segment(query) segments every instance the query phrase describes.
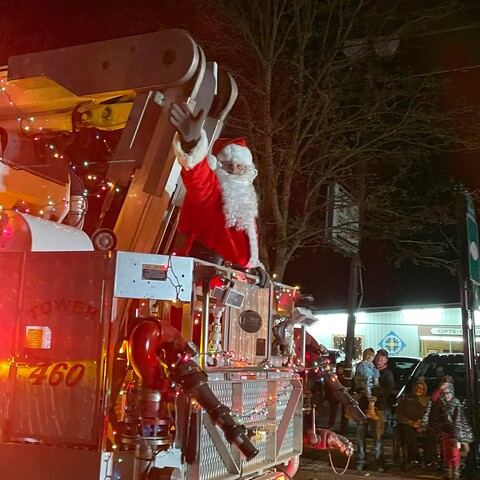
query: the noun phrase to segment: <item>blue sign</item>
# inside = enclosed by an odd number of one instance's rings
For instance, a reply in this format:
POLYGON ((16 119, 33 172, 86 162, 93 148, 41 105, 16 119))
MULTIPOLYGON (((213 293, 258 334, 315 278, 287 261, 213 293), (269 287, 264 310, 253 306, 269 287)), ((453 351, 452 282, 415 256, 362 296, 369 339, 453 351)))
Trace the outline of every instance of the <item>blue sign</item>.
POLYGON ((379 342, 378 346, 386 350, 390 354, 395 355, 397 354, 406 347, 406 343, 393 331, 391 331, 379 342))

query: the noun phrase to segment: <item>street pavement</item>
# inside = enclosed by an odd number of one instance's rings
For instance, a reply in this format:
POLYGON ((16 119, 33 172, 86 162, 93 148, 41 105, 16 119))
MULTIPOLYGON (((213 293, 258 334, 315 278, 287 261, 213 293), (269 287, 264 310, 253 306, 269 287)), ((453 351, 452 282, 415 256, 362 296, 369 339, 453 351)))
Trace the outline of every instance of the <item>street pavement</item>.
MULTIPOLYGON (((356 471, 356 454, 353 455, 346 470, 347 458, 343 455, 336 451, 332 452, 331 456, 325 451, 305 447, 301 456, 299 469, 293 478, 297 480, 321 480, 334 478, 341 474, 341 480, 350 480, 375 479, 404 480, 408 478, 423 480, 442 480, 447 472, 440 470, 426 470, 419 465, 402 469, 393 463, 393 430, 388 421, 383 442, 385 461, 384 472, 378 473, 367 465, 364 471, 356 471)), ((480 480, 480 466, 470 468, 462 472, 462 479, 475 480, 480 480)), ((328 420, 328 409, 321 409, 317 414, 318 428, 326 428, 328 420)), ((355 444, 356 425, 349 421, 346 436, 355 444)), ((367 437, 367 461, 373 459, 373 445, 372 438, 367 437)), ((337 421, 333 429, 338 434, 341 429, 341 416, 337 421)))
MULTIPOLYGON (((355 455, 351 460, 346 471, 341 477, 342 480, 361 480, 362 478, 399 480, 408 478, 428 480, 440 480, 445 472, 437 471, 432 472, 427 471, 420 467, 410 468, 403 472, 389 461, 388 452, 389 448, 385 448, 385 452, 387 459, 384 472, 380 473, 368 469, 368 464, 366 469, 360 472, 355 470, 355 455)), ((296 480, 318 480, 331 479, 337 476, 330 463, 328 452, 305 448, 300 460, 300 467, 294 478, 296 480)), ((347 458, 335 452, 331 457, 333 466, 338 474, 342 474, 345 468, 347 462, 347 458)))
MULTIPOLYGON (((441 480, 446 472, 437 470, 431 471, 424 470, 420 465, 413 467, 409 466, 403 471, 398 465, 394 465, 392 448, 393 444, 393 430, 387 421, 383 442, 385 462, 384 472, 378 473, 367 464, 365 469, 360 472, 356 470, 356 453, 352 457, 344 473, 348 458, 336 451, 332 452, 330 458, 328 452, 311 448, 304 448, 300 461, 300 467, 293 479, 298 480, 320 480, 336 478, 340 474, 342 480, 380 479, 403 480, 407 478, 429 480, 441 480)), ((328 424, 328 409, 322 409, 317 412, 317 424, 320 428, 328 424)), ((356 424, 349 421, 347 436, 355 446, 356 424)), ((367 441, 367 461, 373 459, 373 440, 368 436, 367 441)), ((339 415, 333 430, 340 433, 341 425, 341 417, 339 415)))

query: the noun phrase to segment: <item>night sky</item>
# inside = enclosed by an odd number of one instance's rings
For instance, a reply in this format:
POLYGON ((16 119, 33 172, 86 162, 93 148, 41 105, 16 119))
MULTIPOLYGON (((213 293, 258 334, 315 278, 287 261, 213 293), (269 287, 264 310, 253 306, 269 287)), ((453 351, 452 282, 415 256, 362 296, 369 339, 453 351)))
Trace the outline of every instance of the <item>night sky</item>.
MULTIPOLYGON (((412 305, 427 305, 441 303, 459 303, 459 289, 457 277, 443 270, 436 268, 420 267, 411 265, 396 269, 388 265, 381 251, 376 248, 365 248, 363 252, 363 296, 362 307, 404 307, 412 305)), ((302 252, 301 256, 290 264, 286 272, 285 283, 300 286, 302 292, 314 294, 315 299, 315 309, 329 310, 346 309, 348 304, 348 287, 350 272, 350 260, 339 253, 323 252, 302 252)))
MULTIPOLYGON (((200 44, 210 33, 203 31, 198 13, 201 3, 187 0, 134 0, 85 0, 81 2, 67 2, 63 0, 0 0, 0 64, 7 64, 8 57, 12 55, 149 32, 164 28, 187 28, 200 44)), ((364 295, 363 306, 396 306, 413 304, 450 303, 458 301, 458 282, 455 276, 437 269, 405 267, 397 271, 388 266, 381 251, 365 247, 363 254, 364 269, 363 273, 364 295)), ((402 60, 417 66, 419 71, 430 72, 460 69, 465 70, 447 73, 452 80, 447 99, 461 95, 476 104, 480 102, 480 31, 478 26, 457 31, 445 32, 414 39, 408 45, 402 44, 399 53, 402 60)), ((342 255, 330 252, 303 251, 289 266, 284 281, 293 284, 300 284, 304 293, 313 293, 316 298, 315 307, 327 309, 345 308, 347 304, 349 269, 349 260, 342 255)), ((442 166, 447 176, 454 175, 472 188, 480 186, 480 170, 477 156, 460 154, 442 166)), ((465 19, 465 25, 478 23, 478 18, 465 19)))

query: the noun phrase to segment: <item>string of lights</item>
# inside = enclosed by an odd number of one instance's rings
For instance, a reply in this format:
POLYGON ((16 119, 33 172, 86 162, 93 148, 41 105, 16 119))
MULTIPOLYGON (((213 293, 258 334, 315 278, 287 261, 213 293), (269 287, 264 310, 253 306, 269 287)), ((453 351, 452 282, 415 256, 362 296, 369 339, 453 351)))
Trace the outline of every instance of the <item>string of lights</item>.
POLYGON ((167 271, 170 271, 176 282, 176 283, 173 282, 170 276, 166 275, 171 284, 175 289, 176 295, 175 301, 179 301, 179 297, 183 284, 181 284, 173 268, 172 261, 172 255, 168 255, 167 267, 167 271))
POLYGON ((276 396, 269 396, 268 400, 264 401, 257 405, 251 410, 247 412, 243 412, 235 411, 235 416, 243 422, 247 422, 257 420, 259 416, 265 418, 267 415, 270 407, 274 406, 272 405, 282 406, 287 403, 293 389, 293 385, 289 382, 282 386, 281 390, 277 391, 276 396))
MULTIPOLYGON (((4 94, 8 102, 8 105, 14 108, 17 114, 18 132, 31 137, 36 142, 40 142, 48 138, 51 142, 43 144, 46 152, 51 152, 51 160, 57 159, 63 161, 69 161, 70 169, 77 174, 86 186, 83 192, 84 196, 100 198, 109 191, 116 193, 121 193, 121 188, 106 178, 105 175, 96 171, 98 166, 102 169, 111 162, 114 153, 108 141, 97 132, 94 137, 98 144, 103 146, 109 156, 99 161, 84 160, 77 163, 70 162, 65 154, 59 152, 58 148, 54 143, 55 139, 65 132, 52 130, 39 125, 35 130, 31 127, 37 119, 33 116, 27 116, 25 113, 14 101, 8 90, 9 84, 4 78, 0 78, 0 92, 4 94)), ((5 153, 2 148, 0 159, 6 163, 15 164, 4 157, 5 153)), ((44 165, 29 165, 30 168, 35 167, 44 167, 44 165)), ((71 131, 71 135, 75 136, 76 132, 71 131)))

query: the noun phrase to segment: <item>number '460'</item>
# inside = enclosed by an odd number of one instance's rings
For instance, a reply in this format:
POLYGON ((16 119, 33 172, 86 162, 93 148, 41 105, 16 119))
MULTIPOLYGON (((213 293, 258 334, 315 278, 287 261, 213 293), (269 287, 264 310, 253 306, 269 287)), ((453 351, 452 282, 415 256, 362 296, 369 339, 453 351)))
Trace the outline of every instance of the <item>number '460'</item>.
POLYGON ((70 367, 67 363, 56 363, 58 364, 40 366, 34 369, 30 374, 28 378, 29 380, 33 380, 31 385, 41 385, 45 382, 54 387, 59 385, 63 382, 68 387, 73 387, 79 383, 83 377, 85 372, 85 366, 81 364, 75 364, 70 367))

